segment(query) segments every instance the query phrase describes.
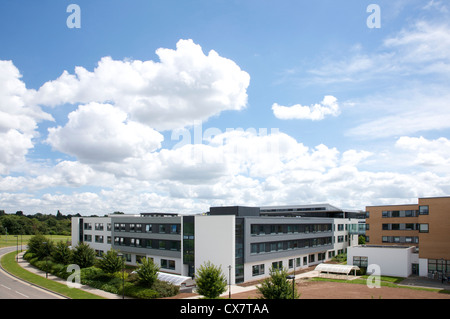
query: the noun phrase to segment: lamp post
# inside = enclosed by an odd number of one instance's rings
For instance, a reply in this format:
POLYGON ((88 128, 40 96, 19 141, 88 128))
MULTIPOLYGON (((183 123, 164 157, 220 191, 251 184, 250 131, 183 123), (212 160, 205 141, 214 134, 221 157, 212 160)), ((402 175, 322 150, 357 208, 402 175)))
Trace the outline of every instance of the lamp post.
POLYGON ((231 267, 233 266, 229 265, 228 267, 229 271, 228 281, 229 291, 229 299, 231 299, 231 267))
POLYGON ((286 276, 287 279, 292 280, 292 286, 293 292, 292 290, 293 296, 292 294, 292 299, 295 299, 295 275, 290 275, 286 276))
POLYGON ((118 253, 117 256, 121 258, 122 262, 122 299, 124 299, 124 289, 125 283, 124 268, 125 268, 124 263, 125 265, 124 260, 124 255, 122 253, 118 253))
MULTIPOLYGON (((46 264, 45 268, 46 274, 46 278, 48 278, 48 259, 46 255, 45 260, 46 262, 45 266, 46 264)), ((46 249, 47 249, 47 242, 43 242, 43 246, 44 244, 46 249)))
POLYGON ((18 235, 14 235, 15 238, 16 236, 16 262, 18 262, 18 235))

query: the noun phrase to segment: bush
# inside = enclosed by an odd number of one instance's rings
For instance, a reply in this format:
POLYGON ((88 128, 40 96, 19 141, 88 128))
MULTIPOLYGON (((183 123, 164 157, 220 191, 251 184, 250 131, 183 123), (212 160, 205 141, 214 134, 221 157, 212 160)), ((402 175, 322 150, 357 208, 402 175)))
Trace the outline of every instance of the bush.
POLYGON ((99 268, 101 268, 104 272, 109 273, 114 273, 120 271, 124 265, 124 262, 122 258, 118 256, 118 252, 113 249, 111 249, 99 259, 97 263, 99 268))
POLYGON ((168 282, 163 281, 159 280, 156 280, 152 286, 151 288, 157 292, 160 296, 161 297, 170 297, 178 294, 180 288, 168 282))
POLYGON ((60 241, 59 243, 58 241, 52 252, 52 257, 55 262, 58 263, 66 265, 71 263, 72 259, 72 252, 69 247, 69 244, 65 242, 60 241))
POLYGON ((210 299, 218 298, 226 289, 227 284, 225 275, 222 272, 221 268, 214 265, 208 261, 203 264, 196 272, 196 276, 197 292, 207 298, 212 298, 210 299))
POLYGON ((154 284, 157 279, 157 273, 159 270, 159 266, 153 263, 153 260, 149 258, 142 258, 141 263, 140 262, 139 267, 136 271, 137 274, 140 282, 148 287, 150 287, 154 284))
POLYGON ((28 248, 27 252, 32 253, 33 253, 40 259, 50 256, 54 248, 54 243, 44 236, 39 234, 39 235, 32 236, 28 242, 28 248))
POLYGON ((75 247, 75 249, 73 252, 73 263, 78 265, 81 268, 87 268, 93 266, 95 262, 95 252, 88 244, 81 242, 75 247))
POLYGON ((280 269, 276 268, 270 268, 270 277, 265 279, 263 283, 259 286, 256 287, 262 295, 264 299, 293 299, 293 296, 296 300, 299 296, 296 288, 293 290, 292 284, 287 278, 287 270, 284 268, 280 269))

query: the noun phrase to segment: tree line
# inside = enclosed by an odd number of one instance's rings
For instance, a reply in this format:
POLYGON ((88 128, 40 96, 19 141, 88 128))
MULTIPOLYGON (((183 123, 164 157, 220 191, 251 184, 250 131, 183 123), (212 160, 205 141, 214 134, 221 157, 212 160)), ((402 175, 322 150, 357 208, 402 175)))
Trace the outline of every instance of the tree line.
POLYGON ((58 235, 71 236, 71 217, 81 217, 81 214, 71 215, 64 215, 58 210, 57 215, 37 213, 33 215, 24 215, 22 211, 18 211, 14 214, 6 214, 4 210, 0 210, 0 235, 34 235, 38 234, 51 235, 58 235))

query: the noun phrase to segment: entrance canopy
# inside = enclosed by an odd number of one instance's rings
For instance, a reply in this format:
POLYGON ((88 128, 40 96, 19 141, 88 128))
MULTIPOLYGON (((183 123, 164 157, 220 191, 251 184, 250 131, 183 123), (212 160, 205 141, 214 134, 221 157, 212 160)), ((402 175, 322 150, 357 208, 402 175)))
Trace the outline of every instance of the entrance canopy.
POLYGON ((331 264, 320 263, 315 269, 315 270, 321 272, 319 273, 324 273, 343 274, 348 275, 353 269, 356 275, 356 270, 359 270, 359 267, 352 265, 331 264))

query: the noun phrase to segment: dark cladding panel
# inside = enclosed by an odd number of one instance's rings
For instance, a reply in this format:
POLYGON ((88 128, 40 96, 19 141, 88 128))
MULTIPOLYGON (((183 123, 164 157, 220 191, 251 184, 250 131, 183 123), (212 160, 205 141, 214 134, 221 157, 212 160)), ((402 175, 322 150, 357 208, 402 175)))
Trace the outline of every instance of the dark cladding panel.
POLYGON ((258 207, 235 206, 226 206, 224 207, 211 207, 210 210, 210 215, 233 215, 242 217, 247 216, 260 216, 260 208, 258 207))

